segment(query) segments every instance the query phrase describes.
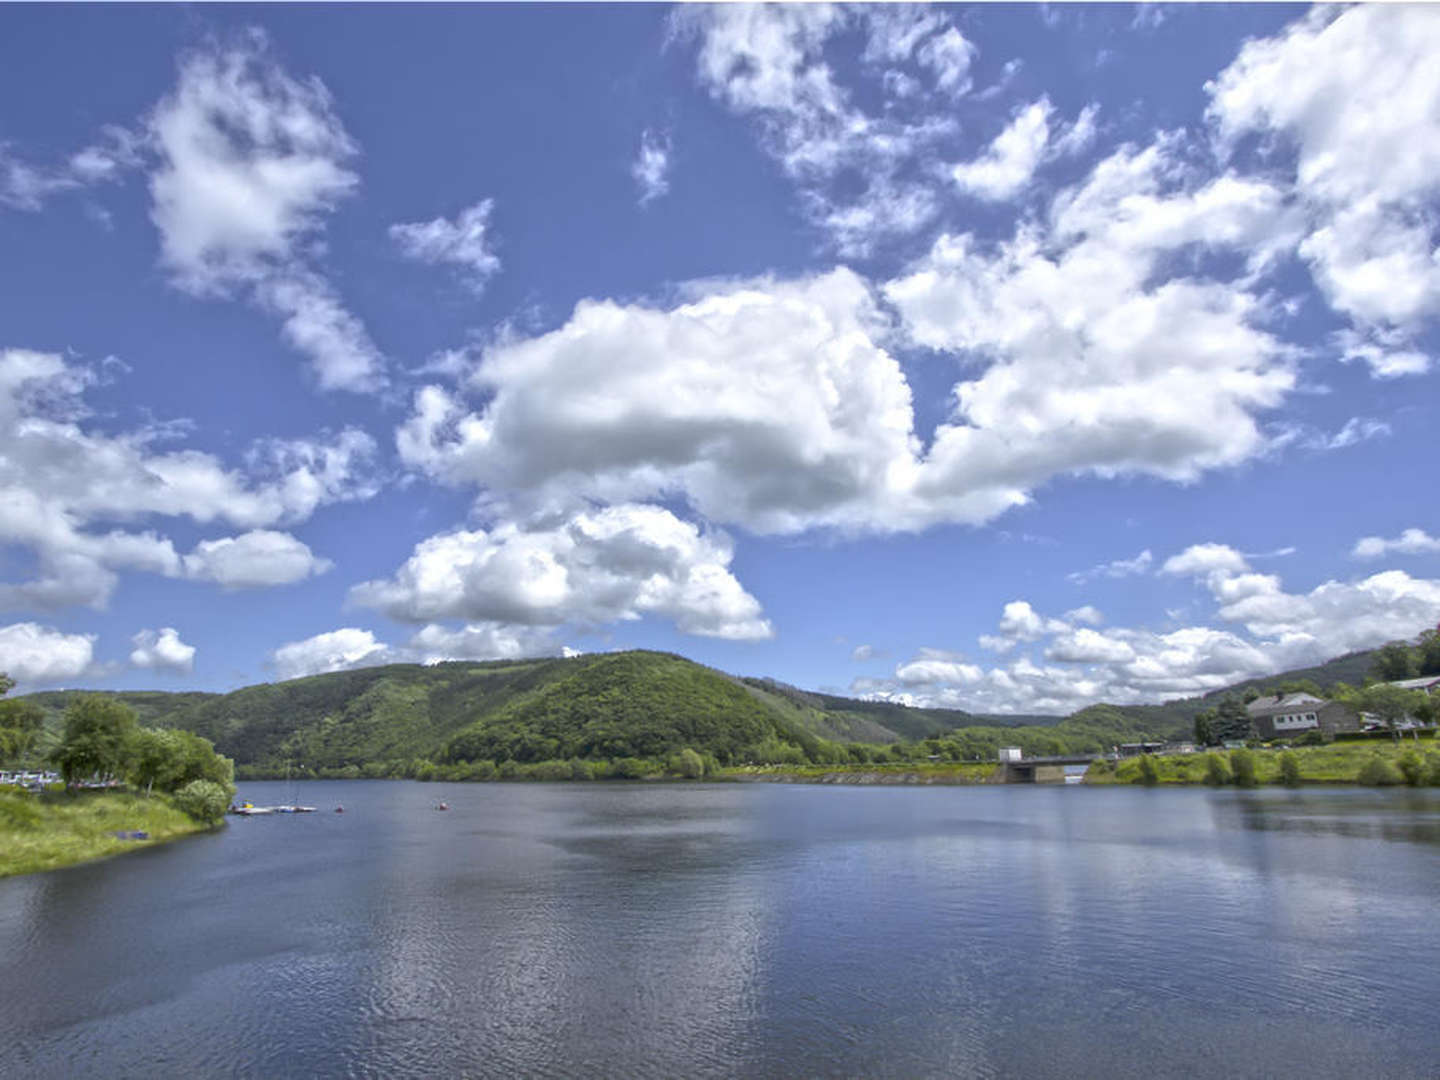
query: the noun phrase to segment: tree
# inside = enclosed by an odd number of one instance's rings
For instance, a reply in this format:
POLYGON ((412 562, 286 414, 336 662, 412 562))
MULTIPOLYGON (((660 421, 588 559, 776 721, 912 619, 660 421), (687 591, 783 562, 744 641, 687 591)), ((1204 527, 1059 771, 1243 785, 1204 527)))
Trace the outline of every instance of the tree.
POLYGON ((222 785, 206 780, 194 780, 181 787, 174 795, 175 805, 189 816, 202 823, 215 824, 222 821, 232 795, 222 785))
POLYGON ((1422 632, 1416 647, 1419 672, 1420 676, 1440 675, 1440 627, 1422 632))
POLYGON ((1238 749, 1230 752, 1230 764, 1236 786, 1243 787, 1253 787, 1257 784, 1255 756, 1253 751, 1246 749, 1238 749))
POLYGON ((1194 737, 1197 744, 1203 746, 1215 745, 1218 741, 1214 733, 1214 724, 1217 717, 1216 709, 1208 709, 1198 713, 1194 716, 1193 725, 1194 737))
POLYGON ((0 697, 4 696, 14 687, 15 683, 6 673, 0 673, 0 697))
POLYGON ((1233 775, 1227 763, 1221 754, 1212 752, 1206 755, 1206 771, 1205 782, 1212 786, 1224 786, 1232 781, 1233 775))
POLYGON ((1289 787, 1298 787, 1301 782, 1301 776, 1298 756, 1291 751, 1287 750, 1280 754, 1278 760, 1282 782, 1289 787))
POLYGON ((1358 710, 1372 715, 1398 736, 1398 726, 1408 718, 1419 718, 1429 712, 1431 705, 1423 691, 1409 690, 1378 682, 1351 695, 1347 703, 1358 710))
POLYGON ((115 698, 99 694, 88 694, 77 697, 66 710, 64 735, 60 744, 52 758, 68 784, 95 775, 112 777, 125 772, 131 736, 137 726, 136 714, 133 710, 115 698))
POLYGON ((1371 672, 1381 681, 1395 681, 1415 677, 1419 672, 1417 652, 1405 641, 1395 641, 1386 644, 1378 651, 1372 665, 1371 672))
POLYGON ((21 700, 0 701, 0 762, 13 760, 24 756, 32 749, 44 723, 44 711, 31 701, 21 700))
POLYGON ((1250 717, 1243 703, 1233 695, 1226 695, 1217 708, 1213 728, 1214 736, 1217 742, 1249 740, 1254 733, 1250 717))

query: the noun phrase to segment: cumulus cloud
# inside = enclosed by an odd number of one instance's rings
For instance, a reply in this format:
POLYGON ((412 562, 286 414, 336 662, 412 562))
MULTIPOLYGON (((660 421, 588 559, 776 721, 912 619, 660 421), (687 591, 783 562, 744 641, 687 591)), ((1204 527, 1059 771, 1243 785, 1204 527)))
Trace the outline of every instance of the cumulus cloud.
POLYGON ((0 627, 0 671, 10 675, 23 689, 58 683, 81 676, 91 668, 95 635, 69 634, 31 622, 23 622, 0 627))
POLYGON ((358 179, 348 166, 358 150, 335 114, 330 94, 318 79, 296 80, 272 59, 264 36, 255 31, 227 48, 214 43, 193 51, 182 60, 177 87, 157 105, 147 120, 148 142, 160 161, 150 178, 152 218, 161 236, 161 261, 179 287, 204 296, 248 292, 284 320, 287 340, 308 355, 321 388, 374 391, 383 383, 383 361, 358 319, 344 310, 334 291, 310 266, 325 215, 356 188, 358 179))
POLYGON ((189 450, 157 451, 150 430, 106 434, 86 426, 85 390, 95 381, 91 372, 54 354, 0 349, 0 541, 33 551, 39 568, 33 581, 0 584, 0 609, 52 610, 74 605, 105 606, 118 580, 117 570, 134 570, 177 578, 187 573, 185 558, 196 559, 194 577, 207 562, 205 544, 183 559, 170 539, 154 531, 125 527, 149 517, 187 518, 201 525, 219 521, 250 529, 305 520, 322 504, 369 498, 378 489, 373 464, 377 448, 368 435, 352 429, 318 440, 265 440, 252 445, 241 468, 229 468, 212 455, 189 450))
POLYGON ((423 222, 393 224, 388 233, 407 257, 426 263, 452 265, 462 268, 467 282, 475 293, 480 293, 490 278, 499 271, 501 264, 493 249, 493 239, 490 234, 490 219, 494 206, 494 199, 485 199, 461 211, 453 222, 442 217, 423 222))
MULTIPOLYGON (((1228 545, 1204 542, 1166 559, 1161 572, 1190 578, 1211 597, 1220 626, 1192 625, 1164 631, 1131 627, 1093 628, 1102 621, 1092 608, 1075 609, 1060 619, 1043 615, 1025 601, 1006 603, 994 635, 981 635, 981 646, 1012 659, 990 667, 952 652, 926 648, 896 668, 891 678, 857 680, 851 688, 859 693, 916 704, 961 708, 972 711, 1066 713, 1094 703, 1139 704, 1201 694, 1247 679, 1320 662, 1343 653, 1410 636, 1440 619, 1440 580, 1418 579, 1392 569, 1353 581, 1328 581, 1305 593, 1287 593, 1279 576, 1256 573, 1245 555, 1228 545)), ((1440 542, 1420 534, 1393 543, 1369 537, 1355 549, 1387 553, 1398 542, 1412 549, 1440 550, 1440 542)))
POLYGON ((330 560, 316 557, 307 545, 290 534, 271 530, 254 530, 240 535, 198 543, 192 553, 183 557, 184 574, 189 578, 216 582, 227 590, 288 585, 325 572, 333 566, 330 560))
POLYGON ((132 637, 133 649, 128 659, 133 667, 180 673, 190 673, 193 669, 196 648, 183 642, 175 628, 167 627, 158 631, 142 630, 132 637))
POLYGON ((1270 140, 1263 148, 1294 153, 1294 181, 1314 224, 1299 249, 1330 305, 1353 319, 1360 346, 1347 349, 1348 356, 1367 361, 1379 377, 1422 372, 1429 367, 1415 348, 1395 345, 1440 313, 1440 261, 1436 257, 1432 203, 1440 187, 1440 75, 1433 60, 1440 46, 1440 13, 1423 5, 1362 5, 1346 8, 1319 6, 1275 36, 1247 42, 1233 63, 1206 87, 1212 98, 1208 113, 1222 147, 1229 149, 1251 134, 1270 140))
POLYGON ((387 662, 386 645, 376 640, 372 631, 346 627, 282 645, 271 652, 269 662, 279 681, 387 662))
POLYGON ((664 133, 647 130, 642 135, 640 150, 631 168, 631 174, 640 189, 640 202, 642 206, 669 193, 669 174, 671 166, 671 142, 664 133))
POLYGON ((507 521, 490 530, 448 532, 423 541, 391 580, 366 582, 351 589, 351 600, 410 623, 457 619, 553 627, 565 623, 599 624, 654 615, 672 619, 682 632, 731 639, 766 639, 774 633, 759 604, 730 573, 731 545, 722 534, 704 532, 658 507, 624 504, 522 527, 507 521))
POLYGON ((1046 151, 1049 138, 1049 120, 1053 110, 1048 100, 1043 98, 1018 111, 1010 123, 977 159, 955 166, 951 171, 952 180, 964 191, 986 201, 1005 201, 1013 198, 1029 184, 1046 151))
POLYGON ((1369 536, 1357 541, 1352 552, 1354 557, 1362 559, 1374 559, 1381 558, 1393 553, 1412 555, 1440 553, 1440 538, 1432 537, 1420 528, 1407 528, 1397 538, 1387 539, 1377 536, 1369 536))

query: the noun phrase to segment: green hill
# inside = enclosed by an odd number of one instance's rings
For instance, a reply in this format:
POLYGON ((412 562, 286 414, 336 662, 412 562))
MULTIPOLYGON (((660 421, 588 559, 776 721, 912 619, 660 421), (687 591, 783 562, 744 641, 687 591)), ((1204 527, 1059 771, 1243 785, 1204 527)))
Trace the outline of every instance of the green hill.
MULTIPOLYGON (((425 763, 661 759, 687 747, 721 762, 887 760, 886 754, 992 759, 999 745, 1019 745, 1032 753, 1088 753, 1122 742, 1188 736, 1194 714, 1226 692, 1268 688, 1303 677, 1325 688, 1337 682, 1362 683, 1375 653, 1355 653, 1315 667, 1239 684, 1201 697, 1143 706, 1095 705, 1068 717, 990 716, 804 691, 770 679, 734 677, 672 654, 631 651, 528 660, 381 666, 248 687, 227 694, 123 691, 114 695, 133 707, 145 726, 182 728, 201 734, 249 773, 312 772, 411 776, 425 763)), ((28 695, 46 711, 51 743, 73 690, 28 695)))

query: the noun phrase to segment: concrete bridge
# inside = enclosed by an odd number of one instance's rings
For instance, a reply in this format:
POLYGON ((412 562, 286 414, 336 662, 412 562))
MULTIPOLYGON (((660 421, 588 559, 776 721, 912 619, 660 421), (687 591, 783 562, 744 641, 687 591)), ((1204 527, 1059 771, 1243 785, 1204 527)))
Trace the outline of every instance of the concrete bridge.
POLYGON ((1066 778, 1065 765, 1088 765, 1095 760, 1096 754, 1033 757, 1029 758, 1002 758, 1000 763, 1005 771, 1004 783, 1064 783, 1066 778))

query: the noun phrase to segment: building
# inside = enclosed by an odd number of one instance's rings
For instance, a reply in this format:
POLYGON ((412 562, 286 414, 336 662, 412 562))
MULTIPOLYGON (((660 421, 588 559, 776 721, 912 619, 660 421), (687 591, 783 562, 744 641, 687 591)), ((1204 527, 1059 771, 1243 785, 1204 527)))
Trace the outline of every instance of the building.
POLYGON ((1384 684, 1404 690, 1418 690, 1430 695, 1440 694, 1440 676, 1432 675, 1409 679, 1393 681, 1384 684))
POLYGON ((1248 703, 1246 709, 1257 735, 1264 741, 1291 735, 1300 735, 1312 730, 1321 730, 1332 735, 1339 732, 1360 730, 1361 722, 1359 714, 1349 707, 1338 702, 1328 701, 1311 694, 1301 692, 1265 695, 1248 703))

